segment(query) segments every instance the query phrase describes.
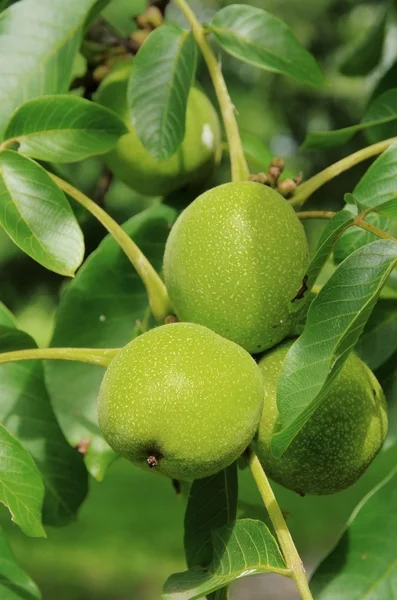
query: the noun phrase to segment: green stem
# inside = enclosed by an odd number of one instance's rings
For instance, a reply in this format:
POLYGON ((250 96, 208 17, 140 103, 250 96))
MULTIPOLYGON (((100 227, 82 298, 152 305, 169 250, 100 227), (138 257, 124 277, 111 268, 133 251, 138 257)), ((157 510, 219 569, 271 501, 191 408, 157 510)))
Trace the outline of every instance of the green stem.
POLYGON ((330 219, 337 213, 330 211, 322 211, 312 210, 314 211, 309 211, 297 212, 296 214, 300 220, 313 219, 330 219))
POLYGON ((391 241, 397 242, 397 239, 387 232, 376 226, 366 221, 359 215, 352 224, 357 226, 373 234, 382 239, 393 240, 391 241))
POLYGON ((101 349, 89 348, 36 348, 30 349, 6 352, 0 354, 0 364, 28 360, 66 360, 82 362, 107 367, 110 362, 119 351, 119 348, 105 348, 101 349))
POLYGON ((175 5, 176 3, 192 28, 195 39, 202 53, 212 80, 219 104, 226 132, 229 148, 231 163, 232 181, 243 181, 248 179, 249 175, 249 171, 244 153, 239 130, 235 114, 235 108, 232 102, 219 64, 207 39, 204 31, 191 8, 185 0, 175 0, 175 5))
POLYGON ((166 288, 163 282, 151 264, 131 238, 127 234, 123 229, 109 214, 84 194, 70 184, 49 171, 48 174, 55 183, 65 192, 84 207, 102 224, 118 243, 127 256, 145 285, 149 300, 149 305, 156 320, 160 323, 164 323, 165 318, 171 311, 170 302, 166 288))
POLYGON ((388 148, 391 144, 397 140, 397 136, 388 139, 364 148, 350 155, 331 165, 302 184, 297 189, 297 191, 289 203, 295 207, 299 207, 304 204, 309 197, 319 188, 333 178, 363 161, 379 154, 388 148))
POLYGON ((283 553, 287 567, 291 572, 291 576, 295 583, 300 594, 301 600, 313 600, 309 587, 304 567, 297 551, 290 533, 281 510, 274 495, 273 491, 258 459, 254 452, 250 451, 248 462, 254 479, 266 508, 273 525, 283 553))

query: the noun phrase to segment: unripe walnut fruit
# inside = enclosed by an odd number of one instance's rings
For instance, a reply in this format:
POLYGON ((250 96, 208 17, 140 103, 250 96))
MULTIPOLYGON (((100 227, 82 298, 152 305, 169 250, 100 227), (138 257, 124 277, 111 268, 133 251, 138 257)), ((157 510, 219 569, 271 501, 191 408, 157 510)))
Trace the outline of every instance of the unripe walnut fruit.
POLYGON ((276 402, 277 385, 282 364, 292 344, 289 340, 268 353, 258 362, 264 376, 265 388, 264 412, 254 446, 264 469, 271 478, 285 487, 302 494, 331 494, 342 490, 356 482, 367 468, 381 448, 387 432, 387 410, 384 395, 378 381, 368 367, 354 354, 350 354, 340 372, 330 386, 321 404, 300 431, 284 454, 278 459, 271 454, 270 446, 272 434, 277 430, 277 422, 278 412, 276 402))
POLYGON ((120 351, 108 367, 100 390, 98 412, 100 426, 106 440, 114 450, 141 467, 155 470, 174 479, 191 480, 208 476, 226 467, 239 457, 250 443, 257 429, 262 411, 264 394, 262 374, 252 357, 240 347, 204 327, 188 323, 175 323, 156 328, 136 338, 120 351))
POLYGON ((132 188, 143 194, 154 196, 163 196, 186 185, 196 186, 206 182, 212 175, 215 166, 219 163, 221 155, 221 133, 218 115, 209 100, 202 91, 195 87, 191 89, 187 104, 185 137, 179 150, 167 160, 161 161, 153 157, 140 141, 133 126, 133 117, 128 110, 127 101, 127 86, 132 64, 128 61, 121 64, 102 82, 95 97, 96 101, 113 110, 122 117, 130 132, 120 137, 115 148, 105 156, 106 163, 115 176, 132 188))
POLYGON ((164 277, 174 310, 180 320, 202 324, 245 348, 250 353, 260 352, 276 344, 289 333, 292 303, 302 283, 308 263, 308 246, 303 228, 291 206, 273 189, 254 182, 245 181, 221 185, 204 193, 185 209, 176 222, 167 241, 164 258, 164 277))

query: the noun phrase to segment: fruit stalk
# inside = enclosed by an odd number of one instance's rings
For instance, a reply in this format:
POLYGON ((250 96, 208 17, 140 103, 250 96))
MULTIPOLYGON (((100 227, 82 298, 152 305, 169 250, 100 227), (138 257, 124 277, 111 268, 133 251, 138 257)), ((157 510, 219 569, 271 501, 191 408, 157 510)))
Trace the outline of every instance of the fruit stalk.
POLYGON ((101 349, 89 348, 34 348, 30 349, 6 352, 0 354, 0 364, 29 360, 67 360, 88 363, 105 367, 106 368, 114 357, 119 352, 120 348, 105 348, 101 349))
POLYGON ((330 180, 363 161, 367 159, 382 153, 385 150, 393 143, 397 141, 397 137, 393 137, 388 139, 366 147, 338 161, 312 177, 298 187, 297 192, 290 201, 290 204, 295 207, 299 207, 303 205, 315 191, 330 180))
POLYGON ((284 556, 287 567, 291 572, 291 576, 294 581, 299 592, 302 600, 313 600, 309 587, 304 567, 295 546, 284 517, 275 497, 273 491, 258 459, 254 452, 250 450, 248 461, 252 474, 268 513, 273 525, 284 556))
POLYGON ((158 323, 164 323, 166 317, 171 311, 170 302, 166 288, 163 282, 151 264, 136 244, 126 233, 118 223, 104 210, 84 194, 67 182, 52 173, 48 172, 48 174, 55 183, 65 192, 89 211, 107 230, 113 237, 125 253, 136 270, 144 284, 148 295, 149 303, 152 312, 155 318, 158 323))
POLYGON ((189 6, 186 0, 174 0, 191 26, 196 41, 206 62, 215 90, 219 104, 226 132, 229 148, 231 162, 232 180, 234 182, 247 180, 249 176, 249 172, 242 145, 241 138, 235 114, 235 108, 232 102, 219 64, 207 39, 204 31, 194 13, 189 6))

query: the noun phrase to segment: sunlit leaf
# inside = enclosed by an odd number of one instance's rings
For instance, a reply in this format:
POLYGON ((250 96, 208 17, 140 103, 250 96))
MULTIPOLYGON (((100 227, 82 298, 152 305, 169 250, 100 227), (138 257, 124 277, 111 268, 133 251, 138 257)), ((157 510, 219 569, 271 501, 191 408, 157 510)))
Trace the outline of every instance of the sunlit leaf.
POLYGON ((13 151, 7 150, 0 153, 0 223, 11 238, 23 251, 45 267, 62 275, 73 275, 84 258, 84 242, 82 233, 68 202, 62 191, 57 187, 43 168, 32 160, 13 151))
POLYGON ((203 597, 243 577, 260 573, 273 572, 283 575, 289 574, 275 538, 263 522, 249 519, 241 519, 214 531, 212 535, 214 558, 208 569, 194 568, 186 572, 173 575, 166 582, 163 595, 163 600, 195 600, 203 597))
POLYGON ((370 492, 353 513, 347 528, 335 549, 320 565, 311 581, 311 588, 317 600, 392 600, 397 583, 397 548, 393 534, 397 529, 397 475, 395 470, 388 480, 370 492))
POLYGON ((277 403, 280 418, 281 430, 272 438, 272 450, 276 456, 282 455, 321 402, 328 387, 340 370, 349 353, 359 338, 370 315, 383 285, 397 261, 397 243, 387 240, 378 240, 359 249, 342 262, 311 304, 303 333, 290 349, 285 360, 278 384, 277 403))
POLYGON ((187 98, 195 77, 197 53, 196 46, 192 32, 184 30, 173 24, 165 24, 152 32, 140 49, 134 61, 128 88, 128 101, 135 129, 143 144, 153 156, 160 160, 166 160, 177 151, 184 137, 185 129, 187 98))
POLYGON ((74 61, 80 45, 83 26, 87 15, 97 0, 26 0, 21 0, 0 14, 0 70, 1 74, 0 87, 0 139, 2 138, 5 126, 15 108, 28 99, 47 94, 64 93, 68 90, 71 80, 74 61))
POLYGON ((324 78, 315 60, 309 52, 298 42, 290 28, 281 20, 269 13, 261 9, 241 4, 234 4, 219 10, 213 18, 209 27, 215 38, 224 50, 236 58, 260 68, 284 74, 296 79, 301 83, 319 87, 324 85, 324 78))
POLYGON ((127 131, 126 126, 116 114, 102 106, 79 97, 68 95, 52 95, 30 100, 20 106, 13 115, 6 128, 5 137, 17 139, 20 145, 19 152, 37 159, 62 163, 76 162, 91 156, 106 153, 115 146, 119 137, 127 131))

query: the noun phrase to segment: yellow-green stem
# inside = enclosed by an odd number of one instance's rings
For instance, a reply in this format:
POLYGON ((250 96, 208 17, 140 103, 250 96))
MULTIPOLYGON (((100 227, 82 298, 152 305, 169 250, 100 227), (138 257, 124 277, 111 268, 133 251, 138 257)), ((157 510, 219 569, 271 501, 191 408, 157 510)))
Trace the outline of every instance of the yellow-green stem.
MULTIPOLYGON (((391 240, 397 242, 397 239, 387 232, 376 226, 366 221, 364 217, 372 210, 369 208, 363 213, 357 216, 351 224, 351 226, 357 226, 373 234, 382 239, 391 240)), ((337 213, 330 211, 318 211, 314 210, 312 211, 304 211, 296 213, 300 220, 313 219, 330 219, 337 213)))
POLYGON ((107 367, 116 354, 120 351, 120 348, 106 348, 102 349, 90 348, 36 348, 30 349, 6 352, 0 354, 0 364, 29 360, 65 360, 81 362, 107 367))
POLYGON ((278 504, 266 475, 257 457, 254 452, 250 451, 248 462, 254 479, 266 508, 273 525, 283 553, 287 567, 291 572, 291 576, 296 585, 302 600, 313 600, 309 587, 304 567, 297 551, 281 510, 278 504))
POLYGON ((313 219, 330 219, 337 213, 330 211, 318 211, 314 210, 312 211, 308 211, 298 212, 296 213, 298 217, 300 220, 313 219))
POLYGON ((191 8, 185 0, 174 0, 191 26, 196 41, 202 53, 207 65, 218 100, 224 124, 229 147, 231 163, 232 181, 240 181, 247 180, 249 176, 249 172, 242 145, 241 138, 235 114, 235 108, 232 102, 219 64, 206 37, 204 31, 191 8))
POLYGON ((149 304, 156 321, 163 324, 166 317, 171 311, 170 303, 167 291, 163 282, 151 264, 139 248, 118 223, 104 210, 84 194, 67 182, 55 175, 49 172, 48 174, 52 179, 61 189, 87 209, 107 230, 117 242, 125 253, 141 278, 146 288, 149 300, 149 304))
POLYGON ((352 225, 355 225, 371 233, 382 239, 391 240, 397 243, 397 240, 392 235, 378 227, 366 221, 362 218, 359 215, 354 221, 352 225))
POLYGON ((297 191, 289 203, 295 207, 299 207, 303 205, 314 192, 330 180, 359 163, 365 160, 381 153, 389 147, 393 142, 397 141, 397 137, 393 137, 388 139, 364 148, 350 155, 331 165, 305 182, 298 186, 297 191))

